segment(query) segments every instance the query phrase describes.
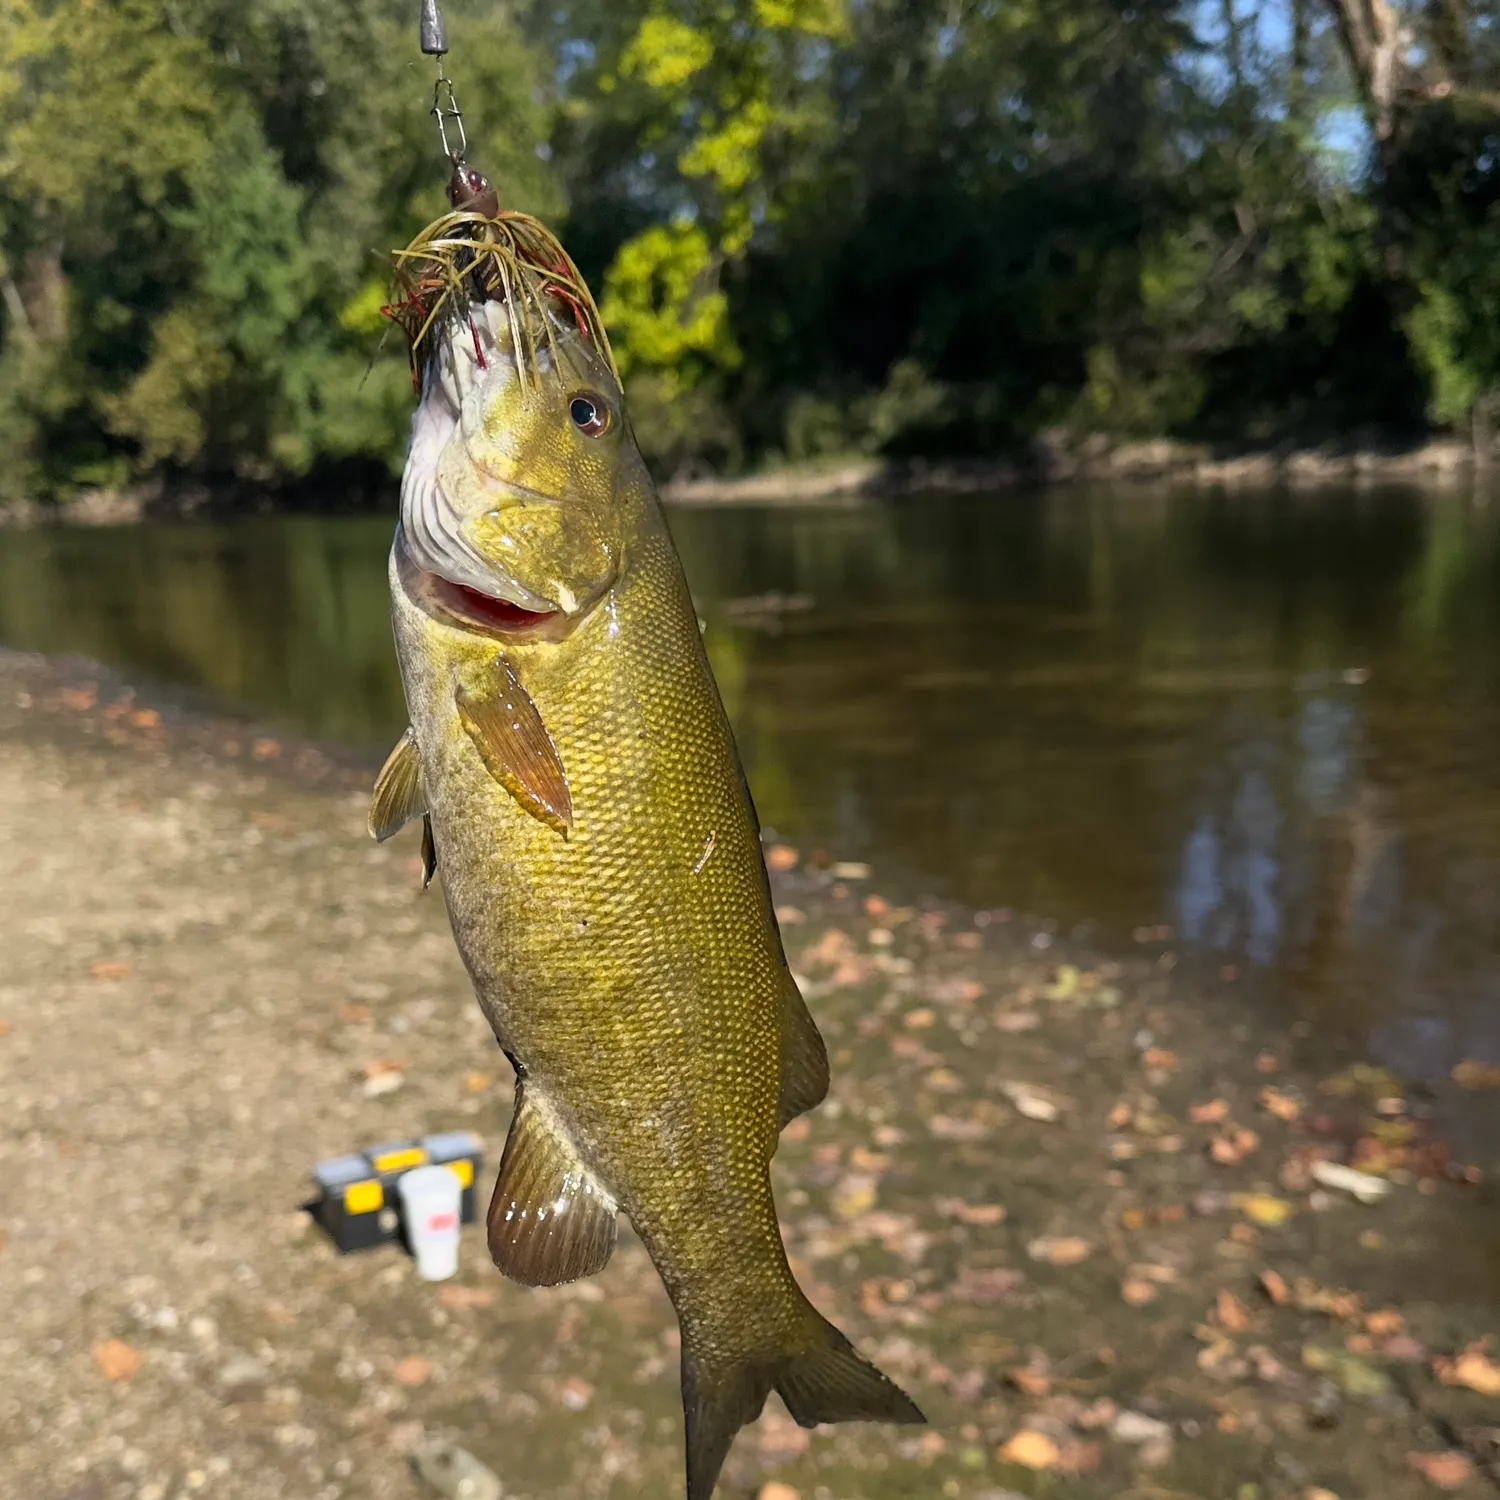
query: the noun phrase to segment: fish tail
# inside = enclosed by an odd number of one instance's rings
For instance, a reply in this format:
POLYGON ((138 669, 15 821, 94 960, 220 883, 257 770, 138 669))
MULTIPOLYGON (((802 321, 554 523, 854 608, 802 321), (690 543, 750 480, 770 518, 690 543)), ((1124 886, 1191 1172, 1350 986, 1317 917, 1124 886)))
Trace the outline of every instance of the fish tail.
POLYGON ((800 1347, 736 1361, 716 1361, 694 1350, 684 1338, 682 1360, 682 1386, 686 1428, 687 1500, 710 1500, 731 1444, 739 1429, 759 1416, 769 1392, 776 1388, 794 1419, 805 1428, 824 1423, 867 1420, 922 1424, 926 1419, 912 1400, 883 1373, 863 1359, 840 1331, 808 1305, 800 1347))
POLYGON ((789 1356, 775 1373, 774 1384, 794 1419, 804 1427, 843 1421, 881 1421, 905 1424, 926 1422, 923 1414, 905 1392, 876 1367, 862 1358, 845 1335, 809 1305, 807 1311, 816 1342, 809 1348, 789 1356))

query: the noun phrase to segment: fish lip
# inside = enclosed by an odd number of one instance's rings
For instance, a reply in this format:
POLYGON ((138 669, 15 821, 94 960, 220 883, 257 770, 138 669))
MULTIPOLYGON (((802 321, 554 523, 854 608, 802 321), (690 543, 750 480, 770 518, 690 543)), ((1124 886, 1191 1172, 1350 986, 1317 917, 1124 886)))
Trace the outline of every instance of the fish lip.
MULTIPOLYGON (((398 576, 408 598, 422 611, 443 624, 503 640, 528 639, 557 640, 571 631, 577 620, 556 607, 538 612, 508 596, 498 581, 493 590, 481 590, 468 584, 459 584, 438 573, 423 568, 412 555, 402 528, 398 526, 394 545, 398 576), (500 618, 483 612, 476 600, 488 598, 516 613, 517 618, 500 618)), ((529 591, 517 590, 530 599, 529 591)))

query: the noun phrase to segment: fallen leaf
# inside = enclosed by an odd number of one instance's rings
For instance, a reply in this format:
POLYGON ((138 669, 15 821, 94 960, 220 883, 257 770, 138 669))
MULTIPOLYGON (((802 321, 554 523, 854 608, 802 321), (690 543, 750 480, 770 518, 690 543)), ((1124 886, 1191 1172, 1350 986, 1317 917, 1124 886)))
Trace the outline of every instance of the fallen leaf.
POLYGON ((0 1039, 7 1036, 13 1031, 13 1023, 8 1019, 0 1018, 0 1039))
POLYGON ((784 844, 771 845, 765 854, 765 863, 772 872, 785 872, 795 868, 800 861, 799 851, 792 846, 784 844))
POLYGON ((416 1387, 425 1383, 432 1374, 432 1362, 419 1354, 400 1359, 392 1368, 391 1374, 398 1384, 408 1387, 416 1387))
POLYGON ((1367 1332, 1377 1338, 1388 1338, 1405 1332, 1406 1326, 1404 1316, 1394 1309, 1385 1308, 1374 1310, 1367 1314, 1364 1321, 1367 1332))
POLYGON ((852 1220, 874 1207, 877 1195, 877 1179, 867 1174, 849 1174, 839 1183, 832 1200, 832 1207, 837 1216, 846 1220, 852 1220))
POLYGON ((1290 1294, 1287 1284, 1282 1276, 1274 1270, 1267 1269, 1260 1273, 1259 1282, 1266 1295, 1273 1305, 1282 1306, 1287 1304, 1290 1294))
POLYGON ((1431 1453, 1410 1452, 1406 1455, 1408 1464, 1436 1487, 1443 1489, 1458 1489, 1473 1476, 1473 1465, 1465 1455, 1455 1450, 1441 1452, 1431 1453))
POLYGON ((471 1071, 464 1076, 464 1087, 466 1092, 472 1095, 484 1093, 493 1081, 493 1075, 480 1071, 471 1071))
POLYGON ((855 861, 842 861, 834 864, 831 869, 832 876, 838 880, 858 881, 868 879, 871 873, 870 867, 867 863, 855 861))
POLYGON ((1157 1288, 1150 1282, 1142 1279, 1128 1279, 1122 1283, 1121 1292, 1122 1298, 1128 1305, 1138 1307, 1146 1305, 1156 1300, 1159 1295, 1157 1288))
POLYGON ((975 1226, 989 1226, 1001 1224, 1007 1216, 1007 1209, 1001 1204, 972 1204, 959 1198, 943 1197, 935 1200, 935 1206, 942 1215, 956 1219, 963 1224, 975 1226))
POLYGON ((1003 1301, 1019 1288, 1025 1280, 1023 1273, 1008 1266, 984 1269, 966 1268, 952 1287, 949 1295, 956 1301, 979 1305, 987 1305, 1003 1301))
POLYGON ((790 1486, 779 1481, 770 1481, 761 1487, 757 1494, 757 1500, 800 1500, 799 1492, 790 1486))
POLYGON ((265 761, 276 759, 281 754, 281 746, 276 740, 263 737, 254 741, 252 748, 252 755, 256 760, 265 761))
POLYGON ((1014 1368, 1007 1372, 1007 1381, 1016 1388, 1026 1394, 1039 1397, 1050 1393, 1052 1385, 1052 1376, 1047 1369, 1031 1365, 1014 1368))
POLYGON ((130 1379, 140 1370, 143 1362, 142 1354, 123 1340, 112 1338, 95 1345, 92 1352, 96 1365, 106 1380, 117 1382, 130 1379))
POLYGON ((341 1022, 350 1023, 360 1023, 369 1021, 372 1017, 372 1011, 368 1005, 351 1002, 343 1002, 338 1006, 337 1017, 341 1022))
POLYGON ((1179 1061, 1176 1054, 1170 1050, 1157 1047, 1150 1047, 1142 1055, 1142 1065, 1151 1070, 1162 1072, 1170 1072, 1176 1069, 1179 1061))
POLYGON ((805 1116, 801 1116, 788 1123, 781 1133, 781 1140, 791 1142, 801 1142, 809 1138, 811 1131, 811 1123, 805 1116))
POLYGON ((1295 1121, 1300 1115, 1302 1106, 1299 1101, 1290 1094, 1271 1086, 1267 1086, 1260 1091, 1258 1098, 1262 1107, 1277 1118, 1287 1122, 1295 1121))
POLYGON ((999 1460, 1037 1471, 1057 1467, 1061 1454, 1057 1444, 1043 1433, 1028 1429, 1018 1433, 996 1453, 999 1460))
POLYGON ((1265 1194, 1237 1194, 1232 1199, 1234 1207, 1253 1223, 1261 1227, 1276 1228, 1286 1223, 1293 1213, 1293 1205, 1287 1201, 1265 1194))
POLYGON ((1479 1345, 1472 1345, 1451 1359, 1440 1359, 1434 1362, 1434 1372, 1443 1384, 1462 1386, 1487 1396, 1500 1396, 1500 1368, 1479 1345))
POLYGON ((935 1012, 929 1007, 920 1007, 907 1012, 903 1020, 903 1024, 910 1029, 924 1029, 933 1025, 936 1018, 935 1012))
POLYGON ((1189 1118, 1192 1123, 1205 1124, 1217 1124, 1227 1119, 1229 1112, 1228 1100, 1218 1098, 1213 1100, 1189 1106, 1189 1118))
POLYGON ((129 721, 133 727, 144 729, 158 727, 161 722, 160 715, 156 710, 144 709, 130 713, 129 721))
POLYGON ((125 979, 131 972, 130 964, 122 961, 98 961, 90 966, 90 977, 97 981, 113 982, 125 979))
POLYGON ((1028 1256, 1032 1259, 1061 1267, 1074 1265, 1086 1259, 1092 1251, 1092 1247, 1088 1241, 1076 1236, 1063 1237, 1042 1237, 1032 1240, 1027 1247, 1028 1256))
POLYGON ((1215 1310, 1219 1322, 1227 1331, 1236 1333, 1244 1330, 1250 1321, 1247 1309, 1233 1293, 1226 1289, 1221 1289, 1217 1296, 1215 1310))
POLYGON ((1453 1067, 1450 1075, 1453 1081, 1461 1087, 1472 1090, 1500 1088, 1500 1065, 1471 1059, 1462 1061, 1453 1067))
POLYGON ((1255 1064, 1257 1071, 1263 1074, 1271 1074, 1277 1071, 1279 1064, 1276 1055, 1268 1050, 1263 1050, 1258 1054, 1255 1064))
POLYGON ((494 1292, 487 1288, 470 1287, 449 1283, 439 1287, 436 1296, 438 1304, 448 1310, 462 1311, 472 1309, 489 1307, 494 1301, 494 1292))
POLYGON ((1223 1165, 1235 1165, 1256 1150, 1260 1143, 1257 1133, 1244 1128, 1231 1130, 1215 1136, 1210 1144, 1209 1154, 1216 1163, 1223 1165))
POLYGON ((59 698, 63 706, 75 712, 87 712, 97 705, 97 688, 91 684, 80 688, 65 688, 60 691, 59 698))

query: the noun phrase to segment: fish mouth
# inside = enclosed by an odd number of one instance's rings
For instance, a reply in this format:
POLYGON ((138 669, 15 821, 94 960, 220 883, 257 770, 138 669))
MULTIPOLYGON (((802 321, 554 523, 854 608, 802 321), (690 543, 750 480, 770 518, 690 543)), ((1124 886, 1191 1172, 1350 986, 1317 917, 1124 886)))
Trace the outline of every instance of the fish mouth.
MULTIPOLYGON (((551 639, 566 633, 574 623, 561 608, 532 609, 504 595, 502 581, 496 580, 489 591, 453 580, 419 565, 413 557, 402 528, 398 528, 395 545, 398 575, 408 597, 434 619, 472 631, 502 639, 524 636, 551 639)), ((518 589, 529 601, 537 597, 518 589)))

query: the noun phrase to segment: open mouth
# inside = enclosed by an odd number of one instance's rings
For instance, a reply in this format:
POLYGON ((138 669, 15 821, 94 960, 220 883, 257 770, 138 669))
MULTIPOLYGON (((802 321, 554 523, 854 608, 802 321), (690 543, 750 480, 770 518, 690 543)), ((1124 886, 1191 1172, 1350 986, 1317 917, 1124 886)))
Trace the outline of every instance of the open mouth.
POLYGON ((484 633, 508 637, 545 630, 547 626, 564 618, 560 610, 534 611, 421 568, 411 556, 405 544, 398 547, 398 568, 407 593, 430 613, 484 633))

